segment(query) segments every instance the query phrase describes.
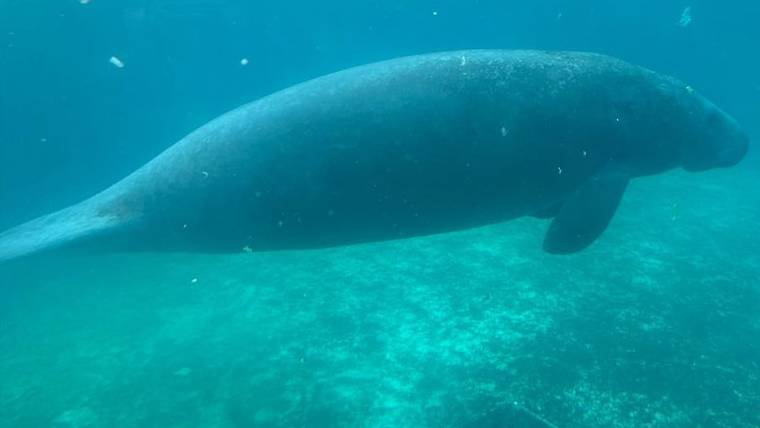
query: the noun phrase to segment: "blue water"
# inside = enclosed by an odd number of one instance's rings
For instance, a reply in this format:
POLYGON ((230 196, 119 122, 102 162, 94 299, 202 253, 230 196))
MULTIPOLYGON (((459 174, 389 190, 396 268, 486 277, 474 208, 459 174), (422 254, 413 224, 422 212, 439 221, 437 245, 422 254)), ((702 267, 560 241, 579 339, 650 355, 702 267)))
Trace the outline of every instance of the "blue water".
MULTIPOLYGON (((738 168, 695 175, 677 172, 636 181, 603 239, 588 250, 571 257, 549 257, 539 250, 545 223, 532 219, 440 236, 319 251, 228 255, 140 254, 39 257, 0 267, 0 427, 218 427, 285 426, 439 427, 755 427, 760 426, 760 248, 756 231, 760 229, 760 159, 752 153, 738 168)), ((760 134, 760 3, 752 1, 549 1, 273 2, 206 0, 65 1, 7 0, 0 9, 0 230, 75 202, 115 182, 206 121, 241 104, 312 77, 360 64, 410 54, 465 48, 569 49, 602 52, 681 78, 735 117, 756 143, 760 134), (108 62, 112 55, 124 62, 121 69, 108 62)))

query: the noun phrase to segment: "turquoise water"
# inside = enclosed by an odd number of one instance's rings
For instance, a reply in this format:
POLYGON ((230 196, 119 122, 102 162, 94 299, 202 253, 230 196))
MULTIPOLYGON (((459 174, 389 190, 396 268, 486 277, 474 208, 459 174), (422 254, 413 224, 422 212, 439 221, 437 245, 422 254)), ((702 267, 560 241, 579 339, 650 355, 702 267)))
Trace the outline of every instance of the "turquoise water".
POLYGON ((748 0, 623 2, 563 0, 512 2, 500 0, 392 2, 189 0, 78 1, 8 0, 0 5, 0 230, 83 199, 128 174, 199 125, 241 104, 302 81, 354 65, 411 54, 465 48, 573 49, 609 54, 683 79, 736 118, 754 141, 750 156, 737 168, 693 174, 680 171, 633 180, 611 225, 598 242, 577 255, 558 257, 540 251, 547 222, 528 218, 478 229, 414 239, 319 250, 236 254, 128 253, 85 255, 61 251, 0 265, 0 428, 201 427, 400 427, 590 427, 760 427, 760 159, 755 152, 760 130, 760 61, 755 53, 760 35, 760 3, 748 0), (115 55, 125 67, 108 62, 115 55))
POLYGON ((0 427, 239 427, 268 426, 455 427, 754 427, 760 425, 760 317, 760 290, 758 286, 760 197, 757 171, 741 168, 695 175, 680 172, 635 181, 605 237, 585 252, 569 257, 550 257, 539 250, 545 222, 529 219, 447 235, 326 250, 216 256, 175 254, 117 254, 106 256, 49 256, 0 267, 0 275, 11 282, 0 305, 0 427))

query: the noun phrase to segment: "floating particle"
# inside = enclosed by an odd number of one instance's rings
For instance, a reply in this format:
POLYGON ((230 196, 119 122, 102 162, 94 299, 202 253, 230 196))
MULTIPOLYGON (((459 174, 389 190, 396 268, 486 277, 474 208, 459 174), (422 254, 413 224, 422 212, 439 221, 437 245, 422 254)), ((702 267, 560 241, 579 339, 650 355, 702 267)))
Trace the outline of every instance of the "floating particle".
POLYGON ((209 177, 209 173, 206 171, 201 171, 201 175, 202 174, 204 178, 208 178, 209 177))
POLYGON ((113 56, 109 59, 109 63, 118 68, 124 68, 125 64, 120 59, 115 56, 113 56))
POLYGON ((247 66, 249 64, 249 60, 247 58, 243 58, 240 60, 240 64, 243 66, 247 66))
POLYGON ((679 20, 678 25, 682 27, 686 27, 692 22, 692 18, 691 11, 692 10, 691 6, 687 6, 682 12, 681 16, 679 20))
POLYGON ((198 278, 194 278, 191 280, 191 284, 195 284, 198 283, 198 278))
POLYGON ((509 133, 511 131, 504 126, 502 126, 500 130, 501 135, 502 137, 506 137, 509 133))
POLYGON ((561 175, 563 172, 562 168, 558 166, 557 169, 558 175, 561 175))
POLYGON ((438 16, 438 11, 432 11, 432 15, 434 16, 438 16))
POLYGON ((84 5, 85 4, 91 3, 89 2, 92 0, 79 0, 79 3, 84 5))

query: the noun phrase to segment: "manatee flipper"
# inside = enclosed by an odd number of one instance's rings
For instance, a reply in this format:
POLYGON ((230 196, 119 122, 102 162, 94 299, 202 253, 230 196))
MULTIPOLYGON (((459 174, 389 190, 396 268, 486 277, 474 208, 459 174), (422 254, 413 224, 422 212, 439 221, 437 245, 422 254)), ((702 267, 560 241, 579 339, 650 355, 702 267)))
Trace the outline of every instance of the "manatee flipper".
POLYGON ((611 168, 607 168, 593 177, 568 197, 549 227, 544 240, 543 247, 546 252, 554 254, 570 254, 584 249, 599 237, 607 227, 621 200, 630 178, 624 172, 611 168))

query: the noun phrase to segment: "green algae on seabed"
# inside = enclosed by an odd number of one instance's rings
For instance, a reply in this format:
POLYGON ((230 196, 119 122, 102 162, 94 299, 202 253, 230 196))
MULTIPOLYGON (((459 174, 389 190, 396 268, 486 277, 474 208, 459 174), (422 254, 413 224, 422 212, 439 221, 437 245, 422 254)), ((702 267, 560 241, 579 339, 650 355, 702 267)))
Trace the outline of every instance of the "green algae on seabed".
POLYGON ((760 354, 760 245, 753 234, 760 225, 760 195, 754 184, 760 178, 743 169, 698 177, 678 173, 634 183, 608 233, 590 249, 572 258, 542 255, 539 244, 546 224, 532 219, 440 236, 319 251, 222 255, 145 254, 37 258, 0 268, 3 295, 0 310, 0 427, 291 427, 416 427, 503 426, 510 423, 525 427, 752 427, 760 424, 760 368, 755 357, 760 354))

